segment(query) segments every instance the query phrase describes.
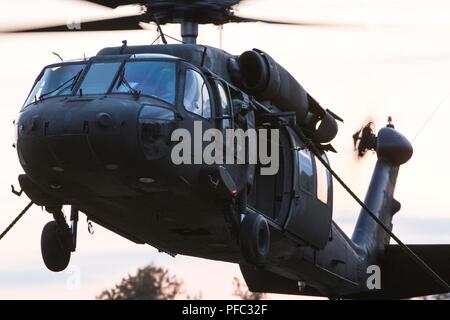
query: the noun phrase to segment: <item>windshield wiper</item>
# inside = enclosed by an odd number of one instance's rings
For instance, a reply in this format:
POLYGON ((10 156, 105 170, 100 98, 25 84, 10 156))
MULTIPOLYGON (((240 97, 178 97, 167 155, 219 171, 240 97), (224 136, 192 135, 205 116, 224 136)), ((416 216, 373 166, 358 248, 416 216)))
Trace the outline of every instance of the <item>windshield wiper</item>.
POLYGON ((133 88, 125 77, 125 69, 124 67, 121 74, 117 85, 116 88, 117 90, 122 84, 130 91, 127 91, 133 95, 133 96, 138 97, 139 97, 141 93, 142 92, 133 88))
POLYGON ((70 88, 71 93, 72 92, 76 84, 84 69, 84 68, 80 70, 77 74, 70 88))
POLYGON ((72 91, 79 77, 84 69, 81 69, 78 73, 60 85, 54 89, 39 96, 39 100, 41 100, 45 98, 47 96, 53 93, 58 92, 58 93, 64 91, 70 83, 70 91, 72 91))

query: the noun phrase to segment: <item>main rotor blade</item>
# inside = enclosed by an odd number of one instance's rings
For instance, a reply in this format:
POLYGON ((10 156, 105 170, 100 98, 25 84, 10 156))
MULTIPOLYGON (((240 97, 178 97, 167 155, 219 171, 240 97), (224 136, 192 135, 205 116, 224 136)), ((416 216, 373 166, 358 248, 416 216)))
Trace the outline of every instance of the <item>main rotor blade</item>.
POLYGON ((155 0, 151 1, 147 0, 110 0, 82 0, 84 1, 93 3, 111 8, 115 8, 120 6, 137 4, 140 5, 144 5, 148 3, 151 5, 153 4, 164 5, 170 5, 174 6, 181 5, 188 5, 197 2, 202 4, 205 6, 222 6, 227 7, 234 6, 245 0, 196 0, 198 1, 186 0, 182 1, 176 0, 155 0))
POLYGON ((361 27, 361 25, 352 24, 338 23, 326 23, 322 22, 304 21, 286 21, 267 19, 254 18, 244 17, 233 15, 230 18, 230 22, 238 22, 236 23, 245 22, 260 22, 269 24, 288 25, 298 26, 311 27, 335 28, 337 27, 342 28, 351 27, 349 28, 356 27, 361 27))
POLYGON ((140 4, 144 3, 147 1, 125 0, 82 0, 84 1, 93 3, 107 7, 112 8, 114 8, 125 5, 140 4))
POLYGON ((6 30, 5 33, 14 33, 37 32, 53 32, 76 31, 104 31, 127 30, 138 30, 142 29, 139 24, 141 21, 142 15, 133 15, 135 16, 130 16, 108 19, 99 20, 77 23, 76 21, 63 25, 25 29, 6 30))

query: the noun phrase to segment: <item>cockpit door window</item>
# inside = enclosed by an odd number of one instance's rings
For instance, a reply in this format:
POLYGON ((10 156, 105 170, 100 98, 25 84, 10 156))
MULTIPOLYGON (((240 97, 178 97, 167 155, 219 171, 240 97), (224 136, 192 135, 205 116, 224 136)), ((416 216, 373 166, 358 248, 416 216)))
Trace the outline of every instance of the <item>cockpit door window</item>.
POLYGON ((185 84, 183 104, 186 110, 207 119, 211 118, 211 105, 209 92, 205 81, 201 75, 197 72, 192 69, 188 69, 186 72, 185 84))

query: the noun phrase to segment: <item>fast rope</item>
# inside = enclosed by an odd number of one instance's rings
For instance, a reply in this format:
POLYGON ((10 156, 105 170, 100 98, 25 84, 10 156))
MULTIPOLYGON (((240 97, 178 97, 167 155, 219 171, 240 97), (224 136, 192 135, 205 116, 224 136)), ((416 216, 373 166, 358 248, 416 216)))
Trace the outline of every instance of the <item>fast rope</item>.
POLYGON ((331 167, 321 156, 321 153, 318 149, 312 142, 309 138, 307 138, 301 129, 295 126, 295 130, 303 141, 308 149, 313 152, 316 157, 339 183, 350 195, 365 211, 385 232, 391 236, 403 251, 405 253, 415 262, 430 276, 441 286, 450 293, 450 287, 448 283, 443 279, 425 262, 418 256, 407 246, 367 207, 367 206, 347 185, 331 167))
POLYGON ((33 201, 30 201, 30 202, 22 211, 10 224, 1 234, 0 237, 0 241, 10 230, 22 217, 29 209, 33 204, 33 201))

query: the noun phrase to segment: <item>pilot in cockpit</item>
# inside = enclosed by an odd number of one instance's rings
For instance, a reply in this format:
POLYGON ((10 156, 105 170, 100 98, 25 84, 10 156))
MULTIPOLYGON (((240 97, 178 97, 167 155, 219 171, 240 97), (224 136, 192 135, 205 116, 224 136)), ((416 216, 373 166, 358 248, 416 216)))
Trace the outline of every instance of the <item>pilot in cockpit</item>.
POLYGON ((168 102, 174 102, 175 98, 175 78, 172 65, 168 65, 151 71, 154 72, 148 72, 145 78, 141 84, 142 91, 159 98, 168 102))

